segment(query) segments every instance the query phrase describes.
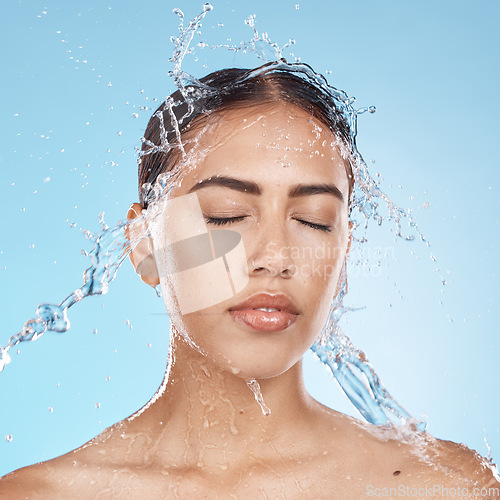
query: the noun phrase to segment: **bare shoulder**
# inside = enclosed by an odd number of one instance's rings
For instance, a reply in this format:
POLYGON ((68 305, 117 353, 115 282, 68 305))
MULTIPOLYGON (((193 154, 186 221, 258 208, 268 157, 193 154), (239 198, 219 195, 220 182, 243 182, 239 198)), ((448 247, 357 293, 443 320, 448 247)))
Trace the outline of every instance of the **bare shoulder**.
POLYGON ((500 485, 497 467, 490 461, 463 444, 437 439, 427 433, 419 433, 407 428, 374 426, 323 407, 319 407, 318 436, 329 453, 324 457, 322 470, 331 476, 331 484, 338 484, 339 477, 349 477, 349 481, 346 485, 346 492, 354 493, 352 489, 357 484, 356 494, 360 496, 411 496, 416 497, 456 495, 464 497, 500 499, 500 485))
POLYGON ((54 494, 53 469, 48 461, 21 468, 8 474, 0 479, 0 499, 14 499, 57 498, 54 494))
POLYGON ((105 430, 103 433, 77 449, 55 458, 16 470, 0 478, 0 499, 25 499, 50 498, 55 500, 60 498, 66 500, 74 498, 86 498, 85 491, 89 489, 89 481, 96 471, 100 471, 103 477, 106 473, 106 466, 101 463, 100 456, 100 450, 105 447, 105 443, 109 435, 113 433, 113 427, 105 430), (77 491, 82 484, 86 486, 84 490, 77 491))
POLYGON ((500 498, 500 479, 497 466, 490 460, 482 456, 477 452, 469 448, 465 444, 433 438, 428 435, 427 445, 422 454, 424 456, 415 465, 415 470, 421 468, 420 461, 427 465, 427 474, 437 480, 442 480, 457 486, 486 488, 488 498, 500 498))
POLYGON ((394 471, 394 482, 402 489, 406 489, 406 493, 411 492, 417 492, 419 496, 447 496, 456 495, 468 498, 477 498, 500 499, 500 478, 495 464, 464 444, 438 439, 427 433, 396 432, 396 436, 390 436, 390 430, 385 434, 367 431, 377 437, 379 441, 370 441, 370 446, 375 449, 378 456, 387 455, 394 471))

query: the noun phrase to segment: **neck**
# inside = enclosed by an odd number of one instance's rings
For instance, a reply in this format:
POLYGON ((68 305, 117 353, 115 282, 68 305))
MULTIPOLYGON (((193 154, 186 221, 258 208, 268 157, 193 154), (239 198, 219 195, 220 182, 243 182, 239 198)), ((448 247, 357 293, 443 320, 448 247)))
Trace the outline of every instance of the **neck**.
POLYGON ((288 445, 290 438, 303 428, 312 399, 306 391, 303 381, 301 360, 284 373, 276 377, 258 381, 264 402, 271 411, 266 417, 254 394, 245 380, 222 368, 188 344, 179 335, 171 335, 169 365, 161 394, 136 420, 141 429, 149 428, 155 436, 156 448, 169 450, 168 456, 184 456, 185 465, 220 467, 229 460, 233 462, 248 460, 248 456, 260 455, 259 450, 273 448, 261 446, 265 442, 276 444, 281 440, 288 445))

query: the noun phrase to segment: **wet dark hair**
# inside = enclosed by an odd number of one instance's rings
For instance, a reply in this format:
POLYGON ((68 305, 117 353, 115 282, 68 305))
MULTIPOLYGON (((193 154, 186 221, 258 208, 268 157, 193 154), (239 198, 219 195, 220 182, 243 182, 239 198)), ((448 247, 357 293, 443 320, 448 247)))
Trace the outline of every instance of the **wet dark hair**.
MULTIPOLYGON (((292 104, 306 111, 328 127, 345 145, 350 152, 354 152, 353 135, 345 115, 340 111, 333 98, 322 86, 314 84, 302 77, 299 71, 292 71, 292 65, 277 68, 272 62, 255 69, 240 69, 232 68, 216 71, 174 93, 156 110, 149 121, 144 135, 139 164, 139 196, 142 207, 147 208, 149 186, 153 186, 159 175, 172 169, 179 157, 179 137, 188 130, 194 130, 199 120, 217 112, 283 102, 292 104)), ((349 201, 354 183, 351 164, 345 161, 349 185, 349 201)))

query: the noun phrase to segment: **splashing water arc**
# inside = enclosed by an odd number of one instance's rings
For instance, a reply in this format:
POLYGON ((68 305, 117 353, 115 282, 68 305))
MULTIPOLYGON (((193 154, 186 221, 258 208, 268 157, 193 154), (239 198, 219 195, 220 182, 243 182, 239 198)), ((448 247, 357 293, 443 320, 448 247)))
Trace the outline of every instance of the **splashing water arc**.
MULTIPOLYGON (((208 48, 255 54, 264 64, 243 77, 249 79, 265 73, 287 71, 320 89, 331 97, 349 125, 353 150, 349 152, 354 178, 354 187, 351 197, 351 217, 357 229, 362 223, 356 223, 353 215, 356 211, 363 219, 365 229, 369 219, 373 219, 380 225, 384 219, 396 223, 396 235, 411 242, 416 236, 428 245, 413 219, 410 211, 406 212, 397 206, 381 191, 356 147, 357 115, 375 112, 375 106, 353 109, 354 98, 328 84, 324 76, 314 71, 309 65, 298 62, 289 63, 282 56, 284 48, 294 43, 293 39, 281 48, 270 40, 266 33, 258 34, 252 15, 244 22, 254 31, 251 40, 237 45, 219 45, 208 48), (409 234, 403 234, 402 223, 408 222, 409 234), (380 215, 381 201, 385 204, 387 215, 380 215), (269 51, 272 57, 265 56, 269 51)), ((66 332, 70 327, 67 312, 70 307, 89 296, 106 293, 118 270, 133 248, 148 235, 132 229, 150 224, 162 211, 161 202, 182 173, 177 164, 171 171, 160 175, 155 185, 142 185, 148 207, 141 216, 131 221, 121 221, 113 228, 104 227, 97 235, 86 234, 94 243, 94 249, 89 253, 92 263, 84 272, 84 284, 57 305, 41 304, 36 311, 36 317, 28 320, 19 332, 12 336, 4 347, 0 347, 0 372, 10 361, 9 350, 21 342, 34 341, 47 332, 66 332)), ((346 289, 345 284, 331 306, 328 319, 320 335, 311 348, 318 359, 327 366, 353 404, 367 421, 376 425, 399 424, 412 427, 420 431, 425 430, 425 422, 414 419, 395 401, 384 387, 363 352, 356 348, 338 326, 339 318, 347 311, 342 304, 346 289)), ((178 7, 172 11, 179 17, 180 36, 170 38, 175 46, 170 61, 174 68, 169 73, 188 105, 187 110, 180 120, 175 118, 174 108, 179 104, 167 99, 166 106, 173 118, 176 139, 183 154, 180 128, 193 112, 193 96, 210 95, 213 90, 182 69, 182 64, 195 34, 212 6, 207 3, 199 14, 184 27, 184 15, 178 7)), ((160 151, 167 152, 172 148, 167 139, 161 111, 158 115, 162 127, 161 144, 153 144, 141 138, 148 148, 139 153, 139 157, 160 151)), ((263 400, 257 380, 246 382, 266 416, 270 412, 263 400)))

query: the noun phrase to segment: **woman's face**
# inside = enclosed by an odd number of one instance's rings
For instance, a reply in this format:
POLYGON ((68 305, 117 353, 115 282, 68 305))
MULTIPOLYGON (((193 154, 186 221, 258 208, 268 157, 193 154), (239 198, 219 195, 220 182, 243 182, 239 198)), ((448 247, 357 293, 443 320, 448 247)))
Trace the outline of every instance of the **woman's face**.
MULTIPOLYGON (((188 157, 197 158, 196 164, 168 194, 169 201, 195 192, 207 227, 211 233, 221 229, 229 229, 240 233, 245 255, 239 264, 248 280, 244 287, 229 298, 208 307, 185 314, 173 309, 176 299, 168 278, 160 278, 166 305, 173 324, 217 364, 244 378, 262 379, 279 375, 295 364, 316 339, 327 318, 331 304, 340 283, 339 279, 350 239, 348 217, 348 182, 345 163, 340 154, 336 138, 327 127, 304 111, 288 104, 254 108, 249 111, 236 110, 214 115, 188 157), (257 294, 265 294, 262 301, 237 308, 243 302, 257 294), (275 295, 283 295, 281 303, 272 302, 275 295), (281 311, 266 311, 254 310, 263 307, 281 311)), ((184 283, 195 294, 200 286, 200 281, 184 283)), ((158 269, 162 270, 162 262, 157 262, 158 269)))

